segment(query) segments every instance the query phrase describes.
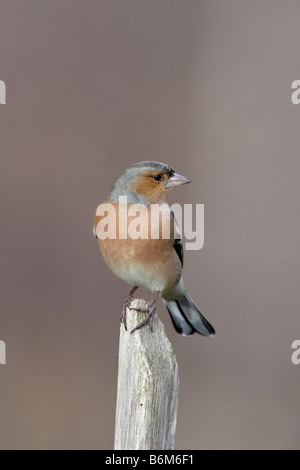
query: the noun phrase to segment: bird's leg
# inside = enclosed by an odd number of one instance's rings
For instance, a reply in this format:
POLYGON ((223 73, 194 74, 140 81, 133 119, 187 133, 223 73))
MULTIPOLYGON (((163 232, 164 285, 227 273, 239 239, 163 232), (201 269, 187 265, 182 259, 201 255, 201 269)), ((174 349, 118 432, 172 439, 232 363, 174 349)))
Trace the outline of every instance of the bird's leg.
POLYGON ((137 286, 134 286, 129 293, 130 294, 127 294, 123 302, 122 309, 121 317, 120 320, 122 324, 123 322, 126 331, 127 331, 126 314, 127 308, 130 308, 130 305, 133 299, 133 295, 138 288, 137 286))
POLYGON ((133 310, 140 311, 147 313, 147 316, 144 321, 137 325, 131 332, 132 335, 136 330, 137 330, 141 328, 149 321, 150 321, 150 328, 153 333, 153 321, 154 315, 156 311, 156 305, 160 292, 161 291, 157 291, 156 295, 154 299, 150 304, 148 309, 145 310, 141 309, 135 309, 133 310))

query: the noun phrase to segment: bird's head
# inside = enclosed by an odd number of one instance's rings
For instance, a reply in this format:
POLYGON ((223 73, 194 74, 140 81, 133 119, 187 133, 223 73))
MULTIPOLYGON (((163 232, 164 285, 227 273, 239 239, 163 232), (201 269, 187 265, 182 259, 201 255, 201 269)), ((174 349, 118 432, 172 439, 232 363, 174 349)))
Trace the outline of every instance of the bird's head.
POLYGON ((170 189, 191 182, 189 179, 175 172, 171 166, 163 163, 152 161, 145 161, 136 163, 126 170, 116 181, 110 194, 110 198, 114 201, 118 200, 119 196, 127 196, 129 203, 139 203, 147 205, 155 203, 159 204, 164 202, 170 189))

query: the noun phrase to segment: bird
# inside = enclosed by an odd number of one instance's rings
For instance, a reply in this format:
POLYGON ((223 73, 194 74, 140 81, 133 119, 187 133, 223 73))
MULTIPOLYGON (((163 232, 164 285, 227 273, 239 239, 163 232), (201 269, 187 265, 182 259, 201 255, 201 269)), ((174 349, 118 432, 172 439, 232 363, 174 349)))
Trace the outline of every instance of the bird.
MULTIPOLYGON (((167 196, 171 189, 191 182, 191 180, 177 173, 169 164, 153 161, 143 161, 134 164, 125 170, 121 176, 116 179, 108 196, 98 208, 94 217, 93 233, 98 240, 99 245, 104 261, 115 275, 133 287, 123 301, 121 317, 121 321, 127 331, 126 313, 132 302, 134 293, 140 287, 150 290, 155 296, 145 313, 147 314, 144 320, 133 329, 132 333, 141 328, 149 322, 153 332, 153 320, 159 296, 167 308, 176 331, 183 336, 190 336, 196 332, 203 336, 212 337, 216 334, 214 329, 200 311, 185 289, 183 279, 183 246, 180 233, 172 211, 167 203, 167 196), (168 238, 162 237, 163 223, 161 218, 153 222, 153 229, 157 229, 158 234, 157 238, 140 236, 139 238, 121 235, 123 229, 127 230, 134 217, 129 215, 130 208, 137 207, 144 215, 140 217, 140 222, 148 216, 153 208, 158 206, 168 207, 169 214, 170 234, 168 238), (99 227, 105 220, 104 214, 99 211, 101 207, 107 209, 112 208, 117 221, 112 231, 115 236, 99 235, 99 227), (121 202, 125 198, 129 209, 126 214, 127 220, 121 217, 121 202)), ((151 235, 151 230, 148 217, 146 232, 151 235)))

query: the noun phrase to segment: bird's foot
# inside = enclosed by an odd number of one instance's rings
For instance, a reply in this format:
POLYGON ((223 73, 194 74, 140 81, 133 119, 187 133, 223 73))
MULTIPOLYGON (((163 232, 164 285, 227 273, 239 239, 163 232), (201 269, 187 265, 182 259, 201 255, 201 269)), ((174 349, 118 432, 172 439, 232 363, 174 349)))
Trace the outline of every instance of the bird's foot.
POLYGON ((137 289, 139 287, 134 287, 126 296, 124 299, 122 307, 122 311, 121 315, 120 322, 124 324, 124 327, 127 332, 127 325, 126 318, 127 308, 131 309, 130 308, 131 303, 133 300, 133 295, 137 289))
POLYGON ((139 312, 147 313, 147 317, 131 331, 131 335, 132 334, 137 330, 143 327, 149 320, 151 332, 153 332, 153 323, 154 315, 156 311, 156 305, 158 297, 160 293, 161 292, 157 292, 155 299, 152 301, 147 309, 133 309, 139 312))

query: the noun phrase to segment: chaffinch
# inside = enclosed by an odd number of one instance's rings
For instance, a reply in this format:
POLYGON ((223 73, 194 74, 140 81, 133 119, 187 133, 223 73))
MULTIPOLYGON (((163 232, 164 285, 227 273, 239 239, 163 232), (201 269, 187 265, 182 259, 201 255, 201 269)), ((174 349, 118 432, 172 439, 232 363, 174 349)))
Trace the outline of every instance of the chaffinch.
MULTIPOLYGON (((116 180, 108 197, 98 208, 104 207, 108 204, 115 210, 116 224, 115 237, 100 237, 97 229, 104 216, 98 209, 94 218, 94 234, 98 239, 100 250, 106 263, 115 275, 133 286, 123 303, 121 319, 126 329, 126 309, 130 307, 133 296, 138 287, 144 287, 155 293, 155 298, 150 304, 145 320, 134 329, 132 333, 150 321, 151 330, 158 297, 161 297, 170 315, 176 331, 184 336, 188 336, 196 332, 202 335, 211 337, 215 335, 214 329, 204 317, 194 303, 184 288, 182 273, 183 265, 183 246, 173 214, 166 202, 167 194, 171 188, 192 182, 190 180, 176 173, 172 167, 166 164, 152 161, 147 161, 134 164, 129 168, 116 180), (162 236, 162 221, 160 217, 157 222, 158 238, 148 237, 133 238, 120 233, 123 226, 118 227, 120 221, 124 226, 124 221, 121 217, 120 197, 127 198, 128 209, 134 205, 144 208, 148 216, 155 204, 165 204, 169 209, 170 236, 166 238, 162 236)), ((151 226, 146 220, 147 233, 151 236, 151 226)), ((127 228, 132 218, 127 211, 127 228)))

